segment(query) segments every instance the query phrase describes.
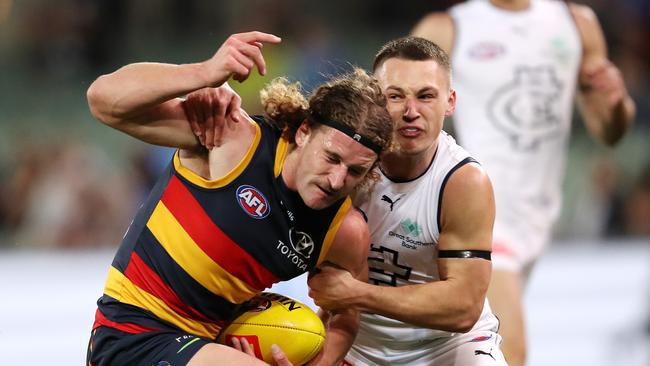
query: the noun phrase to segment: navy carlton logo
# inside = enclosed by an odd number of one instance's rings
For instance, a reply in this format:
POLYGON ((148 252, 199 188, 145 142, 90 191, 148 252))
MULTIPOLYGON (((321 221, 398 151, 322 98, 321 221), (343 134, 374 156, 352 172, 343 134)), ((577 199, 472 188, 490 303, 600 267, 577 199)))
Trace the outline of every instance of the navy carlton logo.
POLYGON ((254 187, 249 185, 241 185, 236 192, 236 198, 241 208, 250 216, 255 219, 262 219, 268 216, 271 210, 271 208, 268 201, 262 193, 254 187))

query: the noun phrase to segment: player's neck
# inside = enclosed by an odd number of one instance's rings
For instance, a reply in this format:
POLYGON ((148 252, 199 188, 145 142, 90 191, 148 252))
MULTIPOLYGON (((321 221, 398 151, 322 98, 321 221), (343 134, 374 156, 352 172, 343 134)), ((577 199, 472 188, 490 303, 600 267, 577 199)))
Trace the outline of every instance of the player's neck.
POLYGON ((528 9, 532 0, 490 0, 491 4, 496 7, 499 8, 510 11, 519 11, 528 9))
POLYGON ((286 154, 284 162, 282 164, 282 170, 281 175, 284 182, 287 187, 288 188, 295 191, 297 190, 295 180, 295 171, 297 164, 298 155, 296 154, 295 145, 290 145, 288 153, 286 154))
POLYGON ((393 180, 409 180, 414 179, 422 175, 429 167, 437 149, 437 143, 430 148, 420 154, 414 155, 408 155, 397 152, 384 155, 381 159, 380 166, 385 175, 393 180))

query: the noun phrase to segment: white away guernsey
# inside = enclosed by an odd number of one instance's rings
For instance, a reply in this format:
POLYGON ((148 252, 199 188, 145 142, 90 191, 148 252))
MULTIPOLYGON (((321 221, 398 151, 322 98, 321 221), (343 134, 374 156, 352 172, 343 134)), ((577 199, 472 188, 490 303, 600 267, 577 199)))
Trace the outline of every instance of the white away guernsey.
MULTIPOLYGON (((475 162, 466 151, 456 144, 453 138, 443 131, 439 138, 438 147, 431 165, 421 177, 405 182, 393 182, 383 175, 371 193, 363 197, 358 197, 355 202, 367 217, 371 236, 371 248, 369 256, 369 283, 384 286, 396 286, 427 283, 440 280, 437 264, 440 229, 439 219, 441 203, 441 194, 449 177, 455 170, 468 163, 475 162)), ((356 341, 363 343, 363 338, 370 335, 381 342, 417 342, 445 337, 452 337, 454 333, 415 326, 378 315, 362 313, 359 334, 356 341)), ((483 312, 475 328, 485 327, 485 323, 497 324, 486 300, 483 312)))
MULTIPOLYGON (((522 11, 506 11, 495 7, 487 0, 474 0, 451 7, 450 13, 454 21, 455 38, 452 53, 453 86, 457 92, 457 106, 454 116, 454 129, 459 142, 483 165, 491 179, 495 193, 497 212, 495 228, 495 241, 500 226, 518 225, 517 230, 523 240, 544 238, 548 236, 561 207, 561 192, 577 76, 582 51, 579 34, 566 3, 553 0, 532 0, 529 8, 522 11)), ((517 243, 527 245, 529 251, 537 251, 535 243, 517 243)))

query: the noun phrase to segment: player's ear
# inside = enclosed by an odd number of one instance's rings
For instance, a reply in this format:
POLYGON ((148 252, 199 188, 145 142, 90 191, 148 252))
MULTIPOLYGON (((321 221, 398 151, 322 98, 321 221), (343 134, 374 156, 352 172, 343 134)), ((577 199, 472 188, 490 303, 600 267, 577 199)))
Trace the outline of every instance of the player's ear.
POLYGON ((311 134, 313 130, 312 127, 307 119, 305 119, 301 124, 296 132, 295 136, 295 140, 296 144, 300 147, 304 146, 308 141, 311 134))
POLYGON ((456 105, 456 93, 454 89, 450 89, 450 90, 447 102, 447 107, 445 111, 445 116, 448 117, 452 115, 454 113, 456 105))

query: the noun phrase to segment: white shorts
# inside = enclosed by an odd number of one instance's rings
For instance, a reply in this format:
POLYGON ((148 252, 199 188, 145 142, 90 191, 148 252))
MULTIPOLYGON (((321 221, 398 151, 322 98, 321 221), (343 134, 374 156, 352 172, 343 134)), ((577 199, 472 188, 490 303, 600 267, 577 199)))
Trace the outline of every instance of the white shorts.
POLYGON ((495 221, 493 233, 492 258, 492 266, 494 270, 503 270, 513 272, 521 273, 525 275, 529 273, 537 259, 539 258, 549 243, 551 235, 551 229, 541 228, 530 225, 521 218, 516 222, 497 217, 495 221))
POLYGON ((377 365, 440 366, 508 366, 500 349, 502 340, 501 336, 493 331, 485 330, 474 330, 464 334, 457 334, 452 337, 414 342, 383 342, 360 332, 352 348, 339 366, 373 366, 377 365))

